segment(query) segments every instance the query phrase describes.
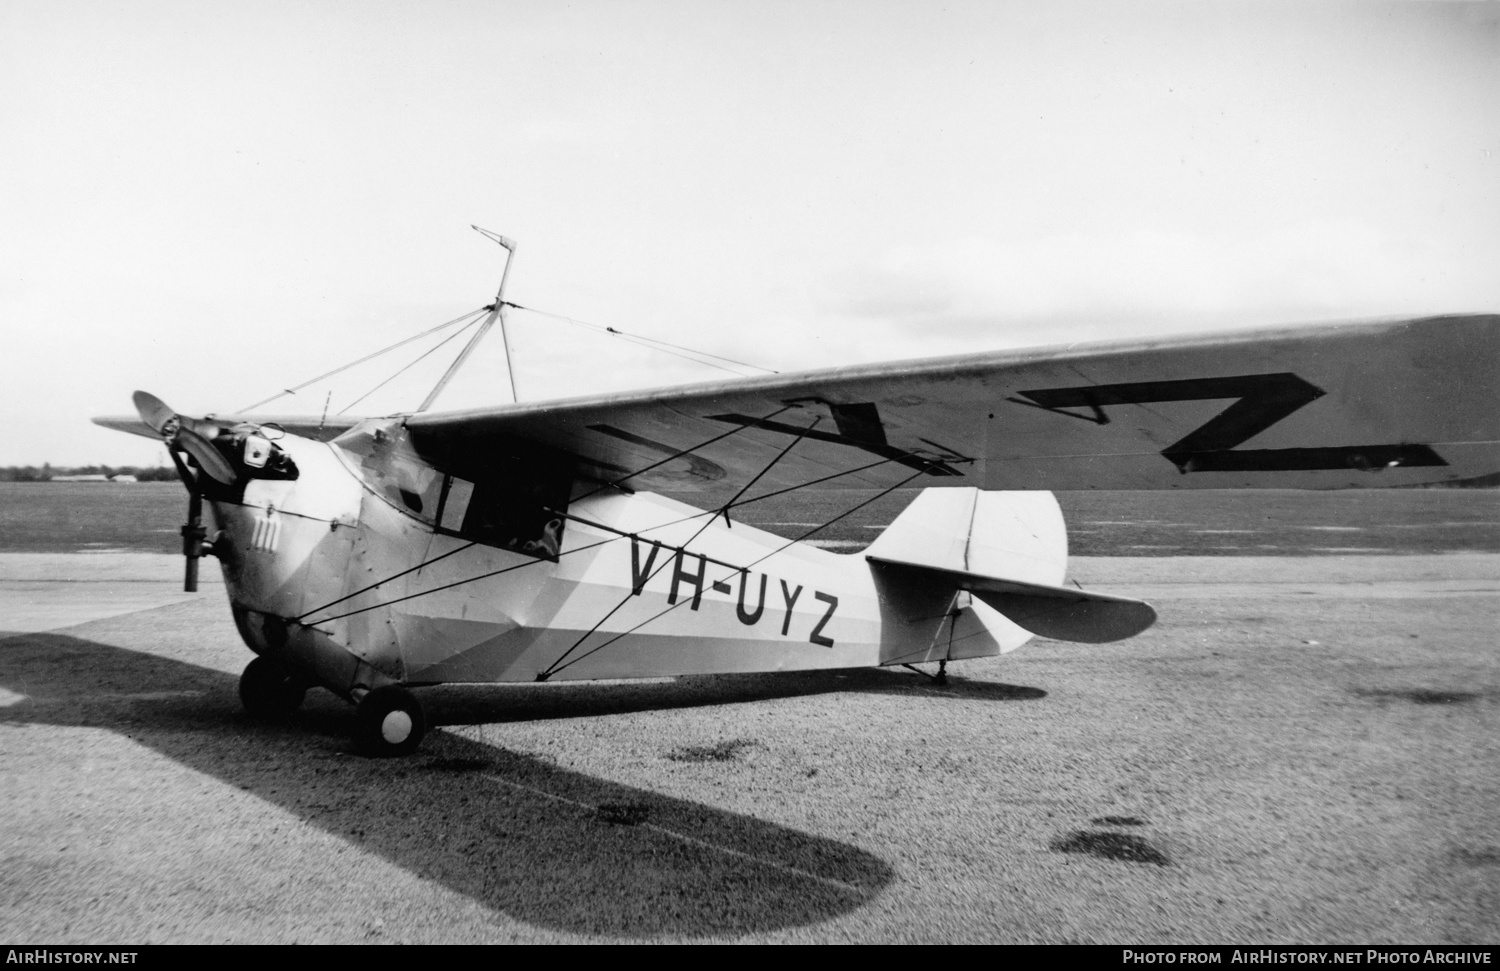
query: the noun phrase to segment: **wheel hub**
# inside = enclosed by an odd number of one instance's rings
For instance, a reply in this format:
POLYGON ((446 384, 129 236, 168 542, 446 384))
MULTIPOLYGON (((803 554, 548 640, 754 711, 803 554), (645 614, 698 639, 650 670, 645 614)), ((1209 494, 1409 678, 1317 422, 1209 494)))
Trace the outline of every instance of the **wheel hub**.
POLYGON ((386 714, 381 723, 381 734, 386 742, 393 745, 401 744, 411 735, 413 724, 411 716, 405 711, 396 710, 386 714))

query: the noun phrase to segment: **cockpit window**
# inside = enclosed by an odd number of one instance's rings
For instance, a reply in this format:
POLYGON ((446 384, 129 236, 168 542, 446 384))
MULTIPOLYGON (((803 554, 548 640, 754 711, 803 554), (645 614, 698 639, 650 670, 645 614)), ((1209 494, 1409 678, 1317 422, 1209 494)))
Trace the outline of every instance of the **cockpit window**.
POLYGON ((393 505, 430 524, 436 522, 444 477, 419 457, 407 441, 404 429, 394 422, 379 423, 363 422, 335 440, 334 444, 357 461, 361 475, 367 485, 393 505))
POLYGON ((545 480, 493 479, 478 484, 448 475, 443 493, 439 529, 477 542, 555 561, 560 551, 565 521, 567 491, 556 494, 545 480))
POLYGON ((356 461, 362 478, 369 487, 399 509, 431 525, 438 532, 532 556, 555 560, 559 554, 575 472, 571 458, 521 443, 498 447, 492 442, 442 457, 442 472, 413 448, 407 431, 398 420, 373 420, 364 422, 337 438, 333 443, 356 461))

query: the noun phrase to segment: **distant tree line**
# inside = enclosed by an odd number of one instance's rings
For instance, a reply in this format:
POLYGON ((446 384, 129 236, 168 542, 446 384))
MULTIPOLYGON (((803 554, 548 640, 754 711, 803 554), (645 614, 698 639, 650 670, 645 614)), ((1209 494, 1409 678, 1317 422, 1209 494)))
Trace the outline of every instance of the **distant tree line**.
MULTIPOLYGON (((95 465, 68 467, 61 466, 55 467, 45 462, 42 467, 32 466, 18 466, 0 467, 0 482, 44 482, 61 475, 103 475, 110 477, 119 474, 134 475, 140 482, 163 481, 177 481, 178 476, 174 468, 167 466, 117 466, 95 465)), ((1496 473, 1462 480, 1432 483, 1419 488, 1500 488, 1500 473, 1496 473)))
POLYGON ((42 467, 32 466, 18 466, 0 467, 0 482, 43 482, 62 475, 104 475, 108 477, 121 474, 134 475, 139 481, 176 481, 178 477, 174 468, 159 466, 146 467, 93 465, 72 467, 52 466, 46 462, 42 467))

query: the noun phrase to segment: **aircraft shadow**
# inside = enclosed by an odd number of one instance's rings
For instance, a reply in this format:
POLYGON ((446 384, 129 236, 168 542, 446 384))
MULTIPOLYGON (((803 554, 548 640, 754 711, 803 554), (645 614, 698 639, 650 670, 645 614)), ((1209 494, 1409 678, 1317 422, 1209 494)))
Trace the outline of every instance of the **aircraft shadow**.
POLYGON ((952 675, 941 685, 922 675, 905 670, 860 668, 856 669, 693 676, 635 682, 554 682, 545 684, 445 685, 418 690, 431 721, 436 724, 477 724, 558 719, 731 704, 832 693, 920 694, 924 697, 995 701, 1035 700, 1046 697, 1046 692, 1038 688, 972 680, 952 675))
MULTIPOLYGON (((716 808, 600 779, 442 731, 432 731, 419 754, 408 759, 372 760, 350 755, 348 706, 324 692, 311 692, 305 709, 281 724, 256 723, 240 711, 235 676, 152 655, 61 634, 22 634, 0 644, 0 685, 28 699, 0 710, 0 722, 107 727, 180 763, 249 792, 328 832, 521 922, 575 933, 611 936, 728 936, 816 923, 858 909, 882 891, 896 876, 889 864, 859 848, 716 808)), ((589 693, 568 692, 546 703, 588 706, 589 693)), ((742 701, 756 692, 719 688, 742 701)))

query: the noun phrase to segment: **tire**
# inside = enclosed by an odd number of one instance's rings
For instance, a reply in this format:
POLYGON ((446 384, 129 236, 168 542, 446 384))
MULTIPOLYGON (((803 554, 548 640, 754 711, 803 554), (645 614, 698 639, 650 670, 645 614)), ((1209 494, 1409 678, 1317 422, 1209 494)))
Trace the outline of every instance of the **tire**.
POLYGON ((369 692, 358 704, 356 711, 356 743, 361 750, 374 757, 396 757, 408 755, 415 751, 426 731, 425 715, 417 698, 406 688, 396 685, 388 685, 369 692))
POLYGON ((239 683, 239 695, 246 711, 255 717, 269 717, 284 716, 298 709, 304 700, 307 687, 290 678, 273 662, 263 657, 256 657, 250 661, 242 673, 239 683))

